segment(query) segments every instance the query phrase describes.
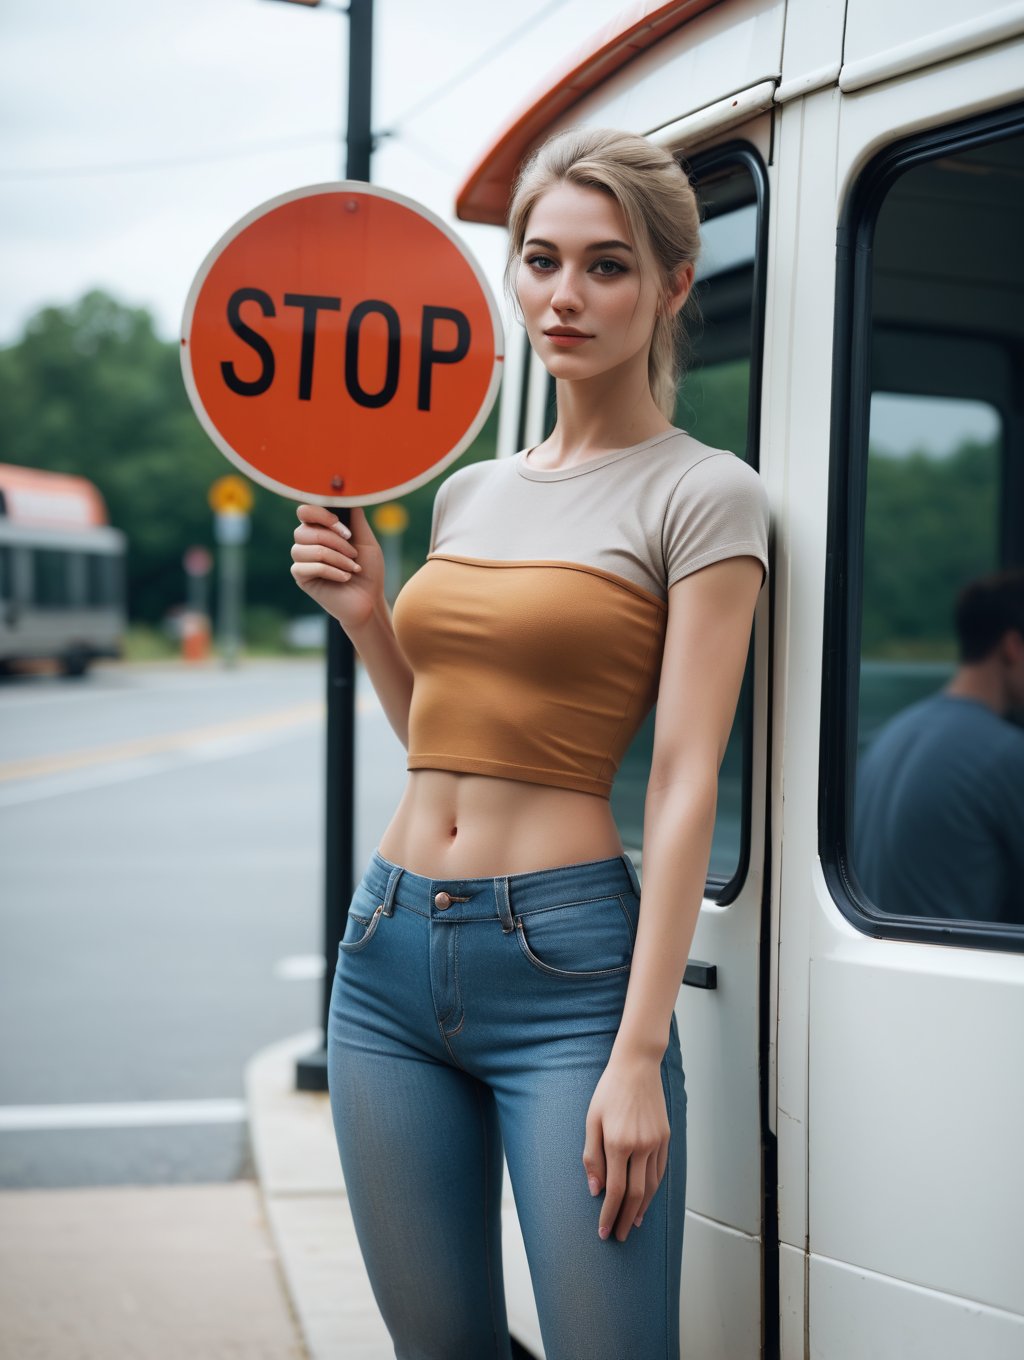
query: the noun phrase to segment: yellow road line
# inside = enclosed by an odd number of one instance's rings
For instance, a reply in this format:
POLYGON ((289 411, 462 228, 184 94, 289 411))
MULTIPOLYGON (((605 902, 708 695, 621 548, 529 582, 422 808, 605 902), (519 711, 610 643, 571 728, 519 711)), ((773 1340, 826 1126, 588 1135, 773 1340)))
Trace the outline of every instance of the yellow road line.
POLYGON ((0 782, 31 778, 160 753, 227 737, 277 729, 324 717, 326 705, 322 699, 224 722, 67 753, 0 764, 0 782))

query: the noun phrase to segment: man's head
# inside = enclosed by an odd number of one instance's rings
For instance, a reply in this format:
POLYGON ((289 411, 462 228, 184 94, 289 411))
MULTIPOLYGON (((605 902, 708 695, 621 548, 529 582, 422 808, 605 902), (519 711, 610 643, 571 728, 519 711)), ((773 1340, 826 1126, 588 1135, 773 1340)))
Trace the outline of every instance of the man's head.
POLYGON ((961 589, 955 603, 954 621, 958 638, 961 666, 984 672, 986 680, 1003 696, 1002 709, 1024 709, 1024 568, 1017 567, 976 578, 961 589))

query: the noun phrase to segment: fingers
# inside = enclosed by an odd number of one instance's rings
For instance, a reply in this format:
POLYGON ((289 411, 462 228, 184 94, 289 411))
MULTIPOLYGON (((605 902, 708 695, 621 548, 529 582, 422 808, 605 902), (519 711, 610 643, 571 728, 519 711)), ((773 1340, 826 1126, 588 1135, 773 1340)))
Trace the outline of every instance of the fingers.
POLYGON ((655 1194, 663 1176, 664 1164, 667 1160, 667 1145, 662 1155, 662 1149, 648 1158, 646 1169, 646 1181, 643 1198, 633 1222, 633 1227, 640 1227, 649 1205, 655 1194))
POLYGON ((336 513, 328 508, 315 505, 299 504, 296 508, 298 517, 304 524, 318 525, 332 529, 343 538, 348 539, 352 537, 351 531, 346 525, 342 524, 336 513))
POLYGON ((334 581, 345 582, 351 580, 353 573, 324 563, 308 563, 294 562, 290 570, 293 577, 299 584, 317 579, 325 579, 334 581))
POLYGON ((601 1239, 608 1239, 617 1223, 616 1240, 624 1242, 633 1226, 638 1228, 663 1178, 668 1156, 668 1139, 651 1148, 612 1146, 598 1138, 599 1128, 592 1130, 588 1121, 587 1143, 583 1157, 591 1194, 596 1195, 604 1185, 605 1195, 599 1219, 598 1232, 601 1239))
POLYGON ((606 1170, 600 1121, 591 1113, 586 1120, 586 1137, 582 1160, 588 1179, 588 1183, 591 1195, 596 1196, 605 1185, 606 1170))
MULTIPOLYGON (((615 1225, 616 1241, 625 1243, 639 1216, 647 1188, 647 1167, 654 1158, 653 1153, 635 1151, 628 1161, 626 1175, 626 1188, 617 1219, 612 1220, 615 1225)), ((598 1237, 602 1230, 598 1227, 598 1237)))
POLYGON ((343 525, 335 514, 326 507, 299 505, 296 510, 301 523, 293 531, 294 543, 290 553, 293 561, 292 575, 299 584, 318 578, 343 582, 362 571, 361 565, 356 559, 358 550, 350 540, 350 530, 343 525))

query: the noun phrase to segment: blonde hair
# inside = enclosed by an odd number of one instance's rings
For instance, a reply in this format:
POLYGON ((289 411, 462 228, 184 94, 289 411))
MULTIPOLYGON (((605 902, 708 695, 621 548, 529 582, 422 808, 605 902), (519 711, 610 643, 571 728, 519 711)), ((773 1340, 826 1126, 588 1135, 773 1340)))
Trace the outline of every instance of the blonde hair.
MULTIPOLYGON (((518 316, 515 281, 530 213, 544 192, 562 182, 606 192, 618 203, 627 222, 641 268, 652 268, 658 278, 663 299, 667 296, 670 278, 685 264, 696 261, 700 250, 699 211, 695 193, 685 173, 671 154, 640 135, 615 130, 572 127, 550 138, 527 159, 517 177, 507 213, 508 249, 505 272, 505 291, 518 316)), ((688 341, 683 314, 698 307, 692 291, 684 308, 674 315, 664 305, 658 308, 648 360, 648 375, 652 396, 660 409, 671 421, 688 341)))

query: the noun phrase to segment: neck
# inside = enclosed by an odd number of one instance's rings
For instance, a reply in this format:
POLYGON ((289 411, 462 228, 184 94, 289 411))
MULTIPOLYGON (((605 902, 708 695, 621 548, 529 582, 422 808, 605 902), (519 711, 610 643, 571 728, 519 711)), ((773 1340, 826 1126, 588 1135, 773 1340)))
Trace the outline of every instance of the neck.
POLYGON ((542 446, 553 459, 588 457, 640 443, 673 427, 657 406, 650 391, 645 357, 642 369, 636 364, 627 372, 604 373, 588 379, 576 380, 559 379, 556 383, 557 418, 555 428, 542 446))
POLYGON ((998 669, 984 663, 962 665, 942 691, 948 695, 970 698, 980 701, 1001 717, 1010 707, 1006 688, 998 669))

